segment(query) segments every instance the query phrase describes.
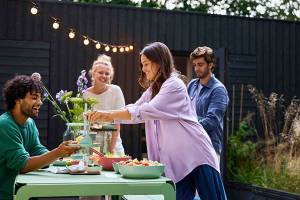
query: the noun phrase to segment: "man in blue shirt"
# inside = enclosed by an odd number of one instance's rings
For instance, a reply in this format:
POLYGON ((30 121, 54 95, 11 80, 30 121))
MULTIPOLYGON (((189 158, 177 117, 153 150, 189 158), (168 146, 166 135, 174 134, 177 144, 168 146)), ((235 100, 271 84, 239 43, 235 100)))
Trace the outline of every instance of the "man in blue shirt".
POLYGON ((223 135, 223 120, 229 100, 226 88, 212 73, 214 69, 216 61, 213 50, 208 47, 204 46, 202 47, 197 47, 190 55, 190 60, 195 71, 197 78, 192 80, 188 85, 188 92, 192 102, 195 107, 197 114, 199 123, 202 125, 210 137, 215 150, 216 151, 220 162, 220 156, 222 151, 223 135))

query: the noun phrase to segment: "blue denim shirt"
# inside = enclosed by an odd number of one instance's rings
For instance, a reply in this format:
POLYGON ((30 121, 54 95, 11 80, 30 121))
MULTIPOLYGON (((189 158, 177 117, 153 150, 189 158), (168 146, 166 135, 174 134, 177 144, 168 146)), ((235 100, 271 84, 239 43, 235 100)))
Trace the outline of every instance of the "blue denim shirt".
POLYGON ((202 85, 203 87, 200 92, 198 96, 197 92, 199 84, 199 78, 191 80, 187 87, 189 95, 192 101, 196 97, 196 110, 199 122, 204 128, 210 137, 213 145, 217 153, 221 154, 222 149, 223 135, 223 121, 224 117, 229 101, 228 93, 224 85, 213 75, 206 86, 202 85))

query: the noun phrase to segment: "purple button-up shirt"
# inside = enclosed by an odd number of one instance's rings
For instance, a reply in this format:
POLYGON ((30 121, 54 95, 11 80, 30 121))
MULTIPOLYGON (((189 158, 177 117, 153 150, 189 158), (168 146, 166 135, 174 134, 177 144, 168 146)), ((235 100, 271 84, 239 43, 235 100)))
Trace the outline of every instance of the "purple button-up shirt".
POLYGON ((166 165, 165 175, 171 179, 176 183, 183 179, 187 175, 197 166, 206 164, 219 171, 217 157, 212 145, 210 138, 203 128, 198 122, 196 112, 194 110, 185 86, 182 80, 173 75, 164 82, 158 94, 151 100, 151 87, 146 90, 141 97, 135 104, 131 104, 126 106, 132 117, 132 122, 144 122, 145 126, 147 146, 148 155, 149 159, 158 161, 166 165))

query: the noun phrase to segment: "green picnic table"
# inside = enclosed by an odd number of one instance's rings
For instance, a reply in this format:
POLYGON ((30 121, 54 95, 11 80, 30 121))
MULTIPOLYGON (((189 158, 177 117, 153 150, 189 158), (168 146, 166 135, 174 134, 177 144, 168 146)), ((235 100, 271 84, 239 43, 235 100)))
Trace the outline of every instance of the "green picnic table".
POLYGON ((88 196, 111 195, 115 195, 119 196, 126 195, 155 195, 159 194, 163 195, 165 200, 176 200, 176 195, 174 183, 169 179, 165 177, 161 177, 156 179, 130 179, 122 178, 121 175, 108 171, 102 171, 100 175, 81 175, 59 174, 52 173, 45 170, 40 170, 25 174, 17 175, 16 182, 14 200, 27 200, 32 197, 55 197, 78 196, 88 196))

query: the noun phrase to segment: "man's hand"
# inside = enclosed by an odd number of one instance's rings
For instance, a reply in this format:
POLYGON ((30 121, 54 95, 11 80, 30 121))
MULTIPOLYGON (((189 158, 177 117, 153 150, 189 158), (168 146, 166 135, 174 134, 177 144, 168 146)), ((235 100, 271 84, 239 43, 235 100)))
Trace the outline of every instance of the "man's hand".
POLYGON ((73 141, 66 141, 62 143, 58 146, 58 147, 44 154, 38 156, 34 156, 30 157, 29 158, 25 166, 21 169, 21 173, 26 173, 43 167, 50 164, 51 163, 57 159, 61 157, 65 157, 69 156, 81 148, 80 147, 79 145, 71 146, 67 146, 73 141))
POLYGON ((80 145, 72 146, 67 145, 71 143, 75 144, 71 141, 65 141, 63 142, 57 147, 57 151, 59 155, 59 157, 67 157, 74 153, 78 150, 80 149, 80 145))

